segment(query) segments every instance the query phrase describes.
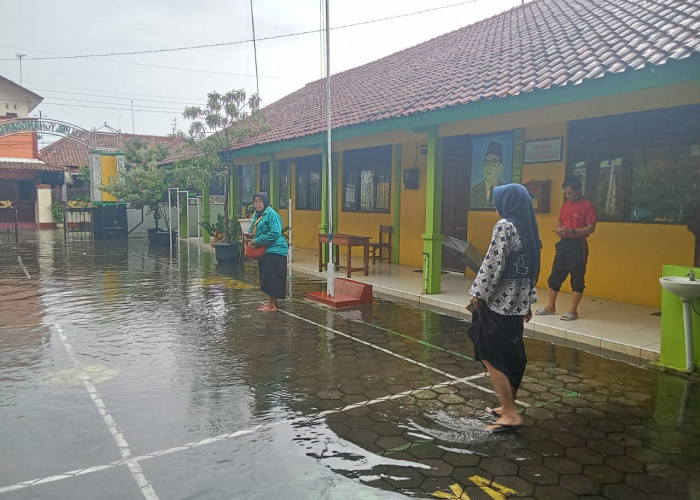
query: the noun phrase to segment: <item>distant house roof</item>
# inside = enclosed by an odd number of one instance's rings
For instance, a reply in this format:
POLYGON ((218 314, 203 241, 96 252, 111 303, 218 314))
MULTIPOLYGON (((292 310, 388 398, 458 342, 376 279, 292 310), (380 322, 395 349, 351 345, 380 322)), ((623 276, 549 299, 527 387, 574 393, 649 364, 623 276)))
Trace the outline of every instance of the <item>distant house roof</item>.
POLYGON ((184 147, 180 149, 172 155, 160 161, 158 165, 167 165, 178 161, 182 161, 190 159, 198 156, 202 154, 199 150, 184 147))
MULTIPOLYGON (((697 56, 700 43, 700 5, 697 0, 534 0, 526 4, 359 67, 331 76, 333 130, 396 118, 561 87, 578 85, 586 81, 697 56)), ((323 132, 326 126, 325 80, 317 80, 262 109, 268 122, 266 130, 239 143, 235 149, 305 137, 323 132)))
MULTIPOLYGON (((64 137, 43 148, 39 152, 39 158, 49 165, 62 168, 77 169, 88 164, 89 155, 91 148, 69 138, 64 137)), ((173 152, 185 146, 186 139, 179 137, 115 133, 108 133, 96 132, 90 136, 93 149, 104 149, 110 151, 122 150, 125 144, 136 139, 169 147, 173 152)))
MULTIPOLYGON (((43 97, 23 87, 4 77, 0 76, 0 87, 4 86, 13 90, 19 93, 25 97, 27 102, 28 108, 29 113, 34 109, 43 101, 43 97)), ((0 110, 1 113, 5 110, 0 110)))
POLYGON ((4 158, 0 158, 0 170, 9 171, 62 171, 62 167, 55 167, 50 165, 46 165, 43 161, 32 159, 4 158))

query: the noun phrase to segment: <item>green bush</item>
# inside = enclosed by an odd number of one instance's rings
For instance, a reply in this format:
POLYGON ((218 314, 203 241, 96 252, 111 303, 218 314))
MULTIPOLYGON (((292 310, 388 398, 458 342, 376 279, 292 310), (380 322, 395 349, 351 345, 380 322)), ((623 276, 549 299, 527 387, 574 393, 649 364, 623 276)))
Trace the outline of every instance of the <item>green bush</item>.
POLYGON ((54 223, 64 223, 64 206, 60 203, 54 202, 51 206, 52 219, 54 223))

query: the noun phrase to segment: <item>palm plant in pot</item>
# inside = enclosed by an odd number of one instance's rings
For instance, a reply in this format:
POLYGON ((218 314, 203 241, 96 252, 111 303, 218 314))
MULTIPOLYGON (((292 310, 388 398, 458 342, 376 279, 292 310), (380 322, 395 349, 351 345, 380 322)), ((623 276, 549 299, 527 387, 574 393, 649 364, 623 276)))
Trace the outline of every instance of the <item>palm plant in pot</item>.
POLYGON ((205 221, 199 223, 211 236, 211 243, 215 250, 215 255, 218 262, 237 262, 240 260, 241 248, 241 241, 242 233, 238 222, 230 218, 227 225, 226 223, 223 214, 218 214, 216 223, 213 224, 205 221))
MULTIPOLYGON (((187 119, 193 120, 189 127, 190 145, 200 153, 189 162, 194 166, 207 166, 211 178, 218 176, 224 186, 224 207, 221 242, 213 242, 217 252, 217 260, 229 257, 233 259, 239 258, 241 230, 232 209, 235 205, 230 188, 234 179, 232 162, 226 157, 239 142, 264 128, 264 120, 259 111, 260 98, 255 94, 248 96, 244 90, 233 90, 221 95, 215 91, 207 95, 207 105, 203 107, 192 106, 185 109, 182 115, 187 119), (232 247, 223 251, 224 244, 232 247)), ((205 220, 201 225, 212 235, 208 228, 217 229, 205 220)))

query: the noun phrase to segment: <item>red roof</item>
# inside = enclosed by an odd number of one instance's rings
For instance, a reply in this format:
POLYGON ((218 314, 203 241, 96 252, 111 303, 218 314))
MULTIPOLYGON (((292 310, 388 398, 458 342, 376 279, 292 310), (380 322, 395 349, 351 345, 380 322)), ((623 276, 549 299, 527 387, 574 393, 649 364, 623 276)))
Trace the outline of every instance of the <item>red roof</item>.
MULTIPOLYGON (((700 43, 700 5, 697 0, 534 0, 529 3, 362 66, 332 76, 332 124, 335 129, 417 114, 462 105, 558 87, 578 85, 585 81, 642 69, 648 65, 660 66, 670 61, 697 56, 700 43)), ((326 131, 325 80, 318 80, 264 108, 268 129, 240 143, 235 149, 303 137, 326 131)))
POLYGON ((57 166, 61 169, 68 168, 76 169, 88 165, 90 149, 121 150, 127 142, 138 139, 150 143, 160 144, 168 147, 173 151, 177 150, 185 145, 186 139, 180 137, 108 133, 97 132, 90 135, 91 147, 85 145, 68 138, 62 138, 43 148, 39 152, 39 158, 48 165, 57 166))
POLYGON ((62 167, 47 165, 42 161, 36 160, 27 160, 23 161, 18 159, 7 159, 9 160, 0 159, 0 170, 11 171, 63 171, 62 167))

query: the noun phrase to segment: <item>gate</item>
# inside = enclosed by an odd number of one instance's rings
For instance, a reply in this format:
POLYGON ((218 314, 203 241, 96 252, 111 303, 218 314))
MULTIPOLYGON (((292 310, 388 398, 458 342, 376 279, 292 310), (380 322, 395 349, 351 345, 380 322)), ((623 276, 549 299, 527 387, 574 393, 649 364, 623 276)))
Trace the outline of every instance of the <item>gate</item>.
POLYGON ((9 202, 4 202, 0 201, 0 242, 9 242, 18 243, 18 213, 17 208, 13 207, 9 202))
POLYGON ((64 235, 64 239, 77 240, 93 240, 93 207, 67 207, 65 210, 64 235))

